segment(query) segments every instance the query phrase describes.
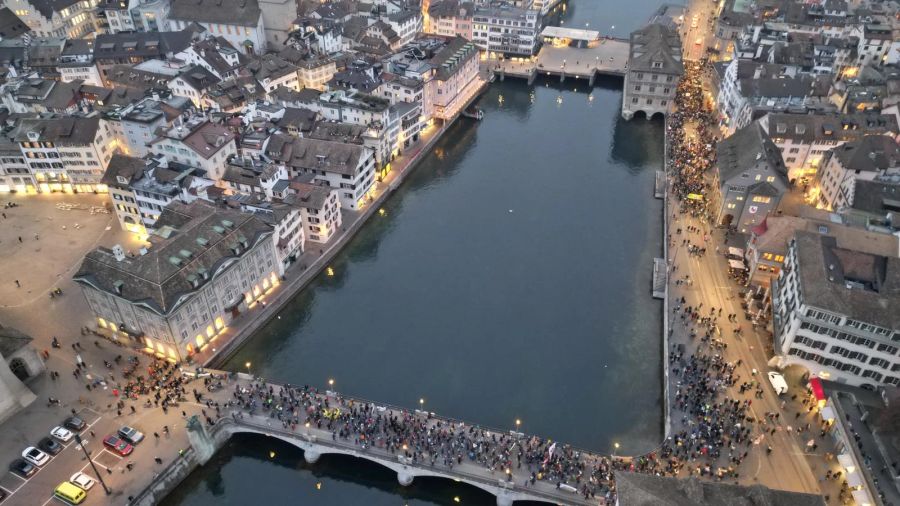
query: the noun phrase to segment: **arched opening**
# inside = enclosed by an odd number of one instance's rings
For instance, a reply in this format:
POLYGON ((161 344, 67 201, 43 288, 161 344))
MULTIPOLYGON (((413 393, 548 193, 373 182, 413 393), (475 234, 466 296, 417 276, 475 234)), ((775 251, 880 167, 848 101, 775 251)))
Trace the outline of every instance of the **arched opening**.
POLYGON ((654 121, 656 120, 663 121, 665 117, 665 113, 659 111, 652 114, 649 119, 654 121))
POLYGON ((134 218, 128 215, 126 215, 123 217, 123 221, 128 224, 136 224, 134 218))
POLYGON ((24 381, 30 377, 30 375, 24 360, 17 358, 13 358, 9 364, 10 369, 17 378, 24 381))
POLYGON ((646 112, 642 110, 638 110, 633 113, 632 119, 635 120, 644 120, 648 119, 646 112))
POLYGON ((731 214, 727 214, 723 217, 722 221, 722 225, 726 227, 727 227, 731 226, 734 219, 734 216, 731 214))

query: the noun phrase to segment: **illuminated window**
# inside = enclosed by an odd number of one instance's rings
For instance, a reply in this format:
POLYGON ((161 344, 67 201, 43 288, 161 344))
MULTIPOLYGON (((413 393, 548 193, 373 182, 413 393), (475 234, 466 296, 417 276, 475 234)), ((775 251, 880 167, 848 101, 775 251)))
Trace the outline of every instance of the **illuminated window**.
POLYGON ((753 202, 758 203, 762 203, 766 204, 770 202, 771 198, 770 197, 758 196, 754 196, 752 200, 753 202))
POLYGON ((198 348, 203 346, 205 343, 203 336, 198 334, 195 339, 196 345, 197 343, 198 348))
POLYGON ((221 330, 224 326, 224 322, 222 318, 221 317, 217 317, 215 320, 215 325, 217 329, 221 330))
POLYGON ((727 206, 728 209, 734 209, 736 208, 736 204, 732 203, 728 203, 727 206))
POLYGON ((214 327, 211 325, 209 325, 206 330, 207 336, 208 337, 212 337, 215 333, 214 327))
POLYGON ((784 263, 783 262, 784 260, 784 256, 782 255, 776 255, 775 257, 775 261, 784 263))
POLYGON ((102 318, 98 318, 98 325, 102 328, 107 328, 107 322, 102 318))

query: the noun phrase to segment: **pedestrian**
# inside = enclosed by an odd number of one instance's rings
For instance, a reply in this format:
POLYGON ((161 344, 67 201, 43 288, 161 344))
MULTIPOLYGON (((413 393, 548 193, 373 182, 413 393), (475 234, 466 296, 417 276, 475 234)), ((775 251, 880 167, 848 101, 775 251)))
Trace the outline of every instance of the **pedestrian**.
POLYGON ((154 461, 155 459, 156 464, 162 464, 162 459, 159 457, 155 457, 154 461))
POLYGON ((93 438, 97 437, 95 436, 95 432, 91 429, 90 431, 89 429, 90 436, 93 438))
POLYGON ((19 288, 21 287, 20 281, 17 278, 15 281, 15 283, 18 289, 19 288))

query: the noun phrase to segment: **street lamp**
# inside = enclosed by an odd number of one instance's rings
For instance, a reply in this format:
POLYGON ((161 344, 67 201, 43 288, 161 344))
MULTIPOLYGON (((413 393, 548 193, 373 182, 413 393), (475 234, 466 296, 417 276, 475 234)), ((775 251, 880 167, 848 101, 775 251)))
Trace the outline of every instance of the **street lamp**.
POLYGON ((424 398, 420 398, 419 401, 420 406, 420 410, 424 410, 424 402, 425 402, 424 398))
POLYGON ((334 379, 330 379, 328 380, 329 388, 332 389, 335 382, 334 379))
POLYGON ((251 366, 251 362, 249 361, 248 360, 245 364, 245 366, 247 370, 248 374, 250 374, 251 366))
POLYGON ((519 432, 519 429, 521 425, 521 420, 517 418, 515 421, 516 429, 517 432, 519 432))
POLYGON ((616 456, 616 452, 617 452, 620 446, 618 442, 615 442, 614 445, 614 449, 613 456, 616 456))
POLYGON ((79 445, 83 451, 93 470, 95 474, 98 478, 105 491, 106 495, 111 495, 111 490, 109 489, 95 465, 90 455, 86 449, 84 445, 83 441, 80 435, 76 433, 74 436, 76 441, 79 445))

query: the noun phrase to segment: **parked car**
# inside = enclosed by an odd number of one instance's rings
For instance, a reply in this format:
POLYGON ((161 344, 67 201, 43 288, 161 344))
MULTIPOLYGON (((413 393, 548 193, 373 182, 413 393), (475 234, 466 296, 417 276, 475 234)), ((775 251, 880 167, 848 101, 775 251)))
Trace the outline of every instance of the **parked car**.
POLYGON ((43 437, 38 443, 38 447, 45 452, 49 454, 55 455, 59 453, 63 448, 61 444, 54 439, 50 437, 43 437))
POLYGON ((73 474, 69 481, 80 488, 86 491, 90 490, 95 484, 95 480, 88 475, 82 472, 73 474))
POLYGON ((35 447, 27 447, 22 453, 22 458, 33 465, 38 466, 42 466, 48 462, 50 458, 47 454, 35 447))
POLYGON ((51 430, 50 435, 58 440, 63 442, 67 442, 71 440, 73 436, 72 432, 62 427, 58 426, 51 430))
POLYGON ((24 478, 28 478, 36 472, 37 468, 23 459, 16 459, 9 465, 9 470, 13 473, 24 478))
POLYGON ((103 440, 103 444, 111 450, 121 456, 126 456, 132 453, 133 449, 133 446, 122 439, 114 435, 108 435, 103 440))
POLYGON ((132 427, 126 426, 122 426, 118 432, 118 436, 129 443, 135 445, 141 442, 144 438, 144 434, 136 429, 132 427))
POLYGON ((63 424, 64 427, 72 431, 81 431, 86 427, 86 423, 80 418, 76 416, 71 416, 66 419, 63 424))

